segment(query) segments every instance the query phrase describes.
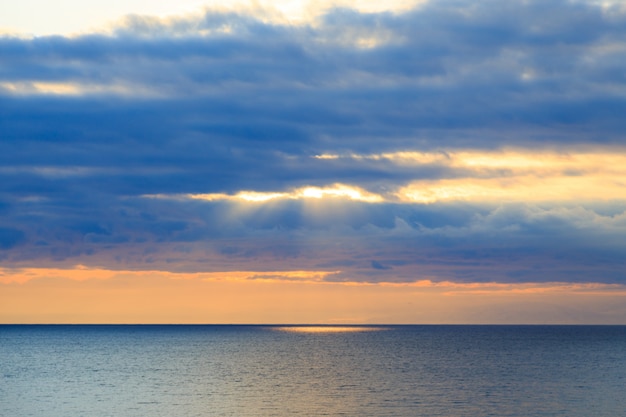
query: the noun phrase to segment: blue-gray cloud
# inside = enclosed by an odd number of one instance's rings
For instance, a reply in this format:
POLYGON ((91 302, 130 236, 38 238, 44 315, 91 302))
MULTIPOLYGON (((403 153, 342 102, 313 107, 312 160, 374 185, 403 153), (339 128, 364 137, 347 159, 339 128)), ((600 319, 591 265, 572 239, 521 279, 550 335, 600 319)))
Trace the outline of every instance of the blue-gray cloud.
POLYGON ((419 276, 459 280, 561 280, 624 281, 623 203, 539 208, 532 205, 456 204, 439 205, 367 204, 341 200, 322 208, 298 201, 261 204, 242 211, 235 203, 146 199, 143 195, 203 193, 235 193, 242 190, 282 191, 298 187, 346 182, 378 193, 414 180, 462 177, 462 169, 438 164, 403 166, 383 160, 315 159, 319 154, 368 154, 403 150, 498 149, 508 147, 561 149, 623 145, 626 128, 626 10, 583 2, 555 1, 436 1, 403 13, 362 13, 346 9, 331 10, 313 25, 295 26, 266 22, 246 14, 210 12, 194 17, 164 20, 131 15, 111 35, 95 34, 71 38, 56 36, 28 39, 6 36, 0 38, 0 244, 4 262, 19 265, 41 262, 91 263, 138 268, 148 264, 168 269, 262 268, 267 257, 286 265, 346 269, 332 279, 409 280, 419 276), (77 96, 38 91, 65 85, 80 90, 77 96))

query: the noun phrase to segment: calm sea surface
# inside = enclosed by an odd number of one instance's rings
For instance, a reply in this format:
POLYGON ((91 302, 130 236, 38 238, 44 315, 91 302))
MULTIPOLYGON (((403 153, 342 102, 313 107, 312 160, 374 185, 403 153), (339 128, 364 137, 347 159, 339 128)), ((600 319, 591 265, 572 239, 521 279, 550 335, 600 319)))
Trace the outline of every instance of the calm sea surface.
POLYGON ((500 416, 626 416, 626 326, 391 326, 382 328, 282 328, 266 326, 0 326, 0 415, 8 417, 37 416, 73 417, 184 416, 500 416))

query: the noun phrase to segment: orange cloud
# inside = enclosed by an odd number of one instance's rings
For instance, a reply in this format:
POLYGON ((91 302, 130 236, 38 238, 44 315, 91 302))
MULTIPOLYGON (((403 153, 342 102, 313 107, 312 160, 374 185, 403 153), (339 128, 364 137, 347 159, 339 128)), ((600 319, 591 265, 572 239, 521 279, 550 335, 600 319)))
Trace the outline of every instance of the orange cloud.
POLYGON ((98 280, 108 280, 124 278, 146 278, 180 280, 229 281, 244 281, 248 280, 318 282, 330 275, 335 274, 341 271, 266 271, 262 272, 256 271, 233 271, 213 272, 181 273, 149 270, 145 271, 113 270, 86 267, 82 265, 78 265, 71 269, 41 268, 22 268, 18 269, 0 268, 0 284, 7 284, 14 283, 23 284, 31 280, 44 279, 62 279, 75 281, 98 280))

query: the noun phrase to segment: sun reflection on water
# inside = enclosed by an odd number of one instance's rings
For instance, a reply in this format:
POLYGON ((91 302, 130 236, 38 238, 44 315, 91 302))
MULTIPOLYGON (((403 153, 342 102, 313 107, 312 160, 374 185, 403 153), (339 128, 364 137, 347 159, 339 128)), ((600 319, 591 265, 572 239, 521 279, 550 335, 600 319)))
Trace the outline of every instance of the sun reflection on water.
POLYGON ((282 326, 272 327, 272 330, 299 333, 337 333, 360 332, 364 332, 388 330, 386 327, 372 326, 345 326, 323 325, 308 325, 306 326, 282 326))

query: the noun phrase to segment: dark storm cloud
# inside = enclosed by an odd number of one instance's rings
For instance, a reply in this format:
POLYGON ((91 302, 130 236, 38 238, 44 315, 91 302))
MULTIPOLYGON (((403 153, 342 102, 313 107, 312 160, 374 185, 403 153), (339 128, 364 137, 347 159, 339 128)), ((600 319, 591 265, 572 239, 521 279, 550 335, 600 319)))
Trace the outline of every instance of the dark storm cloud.
POLYGON ((242 268, 246 259, 251 267, 262 268, 265 258, 312 267, 342 265, 348 270, 332 279, 411 280, 417 275, 459 280, 582 280, 623 281, 625 247, 617 236, 623 231, 623 204, 607 215, 597 204, 580 209, 534 208, 520 204, 503 209, 493 205, 449 205, 367 204, 343 199, 317 205, 296 200, 245 206, 223 201, 166 200, 141 196, 288 190, 299 187, 345 183, 382 193, 416 179, 462 178, 464 170, 437 163, 406 167, 386 160, 314 159, 324 153, 347 155, 413 150, 492 149, 507 147, 567 149, 580 146, 623 145, 626 128, 626 12, 622 8, 567 1, 435 1, 403 13, 362 13, 346 9, 331 10, 311 25, 291 26, 240 13, 207 12, 196 17, 164 19, 130 15, 109 35, 96 34, 74 37, 0 38, 0 245, 6 261, 18 264, 40 260, 105 265, 156 265, 168 269, 242 268))

